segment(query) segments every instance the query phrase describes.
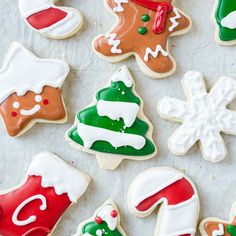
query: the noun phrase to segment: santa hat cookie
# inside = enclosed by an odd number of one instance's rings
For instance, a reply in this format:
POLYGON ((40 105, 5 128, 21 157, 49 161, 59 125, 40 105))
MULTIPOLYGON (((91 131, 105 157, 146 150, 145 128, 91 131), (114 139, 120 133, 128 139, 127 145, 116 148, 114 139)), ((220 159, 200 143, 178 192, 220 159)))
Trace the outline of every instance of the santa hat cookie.
POLYGON ((69 37, 77 33, 83 24, 83 20, 82 16, 79 11, 73 8, 63 7, 59 7, 54 4, 59 0, 39 0, 35 1, 29 0, 18 0, 19 9, 22 17, 28 26, 34 30, 42 34, 43 36, 54 39, 64 39, 69 37))
POLYGON ((191 20, 182 12, 174 6, 174 0, 105 0, 105 4, 114 14, 118 19, 118 21, 112 29, 108 33, 98 36, 94 39, 93 46, 95 53, 103 59, 112 62, 116 62, 124 60, 133 55, 136 59, 141 71, 146 75, 154 79, 167 77, 173 73, 176 68, 176 64, 169 52, 168 43, 169 37, 184 34, 191 28, 191 20))
POLYGON ((156 153, 156 148, 152 138, 152 126, 143 113, 143 103, 141 99, 135 91, 133 79, 127 67, 123 65, 111 78, 107 87, 100 90, 96 93, 96 100, 93 104, 78 112, 76 117, 74 126, 66 133, 66 138, 72 146, 80 150, 96 155, 98 161, 100 166, 105 169, 114 169, 121 163, 123 159, 140 160, 146 160, 152 158, 156 153))
POLYGON ((67 63, 61 60, 49 59, 40 59, 28 50, 18 43, 13 43, 10 48, 6 57, 5 62, 0 72, 0 112, 3 118, 7 132, 11 136, 19 136, 34 125, 37 121, 39 122, 62 123, 66 122, 67 118, 66 110, 64 104, 61 94, 61 88, 63 83, 69 72, 69 67, 67 63))
POLYGON ((19 235, 32 236, 41 235, 45 236, 51 234, 63 214, 71 204, 76 202, 85 192, 91 179, 86 175, 71 166, 52 153, 44 152, 35 156, 27 172, 25 180, 18 186, 14 188, 0 192, 0 235, 7 236, 21 236, 19 235))
POLYGON ((102 206, 97 209, 94 215, 89 219, 79 225, 77 232, 74 236, 126 236, 126 234, 121 227, 120 222, 120 217, 119 212, 114 202, 110 199, 109 200, 105 202, 102 206))
POLYGON ((158 219, 154 236, 171 236, 175 235, 177 236, 186 235, 191 236, 195 235, 199 212, 199 199, 197 191, 191 180, 187 178, 184 174, 177 170, 169 168, 152 168, 145 171, 136 177, 131 184, 128 193, 128 204, 131 212, 140 217, 145 217, 149 215, 160 205, 158 212, 158 219))
POLYGON ((224 220, 214 217, 210 217, 205 219, 200 223, 200 227, 199 228, 202 235, 203 236, 235 236, 236 234, 236 202, 235 202, 232 207, 231 210, 230 219, 228 222, 224 220))

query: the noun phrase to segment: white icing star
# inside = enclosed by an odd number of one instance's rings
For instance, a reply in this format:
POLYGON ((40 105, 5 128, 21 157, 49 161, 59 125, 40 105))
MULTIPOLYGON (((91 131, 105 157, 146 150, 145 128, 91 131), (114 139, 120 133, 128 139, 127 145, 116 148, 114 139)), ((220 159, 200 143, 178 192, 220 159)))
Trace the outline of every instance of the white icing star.
POLYGON ((223 132, 229 134, 236 135, 236 112, 228 109, 225 107, 236 97, 236 81, 231 78, 225 77, 220 78, 218 82, 214 86, 209 93, 207 93, 206 86, 202 74, 198 72, 191 71, 186 73, 182 80, 182 84, 188 100, 187 102, 168 97, 162 98, 158 106, 158 111, 161 117, 183 123, 168 140, 168 147, 175 155, 184 155, 198 140, 200 143, 200 148, 205 159, 212 162, 218 162, 224 159, 227 151, 223 140, 220 133, 223 132))

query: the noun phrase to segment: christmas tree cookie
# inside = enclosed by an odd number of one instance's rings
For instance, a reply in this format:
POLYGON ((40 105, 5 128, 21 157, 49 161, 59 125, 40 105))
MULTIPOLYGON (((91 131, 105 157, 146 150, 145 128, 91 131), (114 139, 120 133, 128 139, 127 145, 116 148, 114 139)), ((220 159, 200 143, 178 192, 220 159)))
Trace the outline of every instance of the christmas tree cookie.
POLYGON ((103 59, 112 62, 116 62, 124 60, 131 56, 135 56, 136 59, 141 71, 146 75, 154 79, 167 77, 173 73, 176 68, 176 64, 169 52, 168 43, 168 39, 172 36, 180 35, 186 33, 191 28, 191 21, 185 14, 174 6, 174 0, 105 0, 105 4, 108 9, 112 11, 118 20, 114 27, 107 33, 100 35, 94 39, 93 46, 95 53, 103 59))
POLYGON ((69 72, 69 67, 67 63, 61 60, 49 59, 41 59, 35 56, 34 54, 18 43, 13 43, 9 50, 4 64, 0 72, 0 113, 3 118, 7 132, 11 136, 18 136, 22 134, 32 127, 37 122, 60 123, 66 122, 67 118, 66 111, 61 93, 61 87, 69 72))
POLYGON ((26 177, 22 183, 14 188, 0 192, 0 235, 5 236, 44 236, 51 235, 58 222, 66 210, 82 196, 86 191, 90 181, 90 177, 79 171, 68 164, 52 153, 44 152, 35 156, 28 169, 26 177))
POLYGON ((120 216, 117 208, 115 204, 112 200, 108 200, 98 209, 96 211, 94 215, 89 219, 79 225, 77 232, 74 236, 126 236, 126 234, 121 227, 120 222, 120 216))
POLYGON ((83 151, 96 155, 100 167, 107 169, 114 169, 120 164, 123 159, 144 160, 152 158, 156 153, 156 147, 152 140, 152 126, 143 113, 143 103, 136 93, 134 87, 134 81, 127 67, 123 66, 112 76, 107 87, 100 90, 96 93, 96 101, 90 106, 78 112, 76 117, 74 126, 66 133, 66 139, 76 148, 83 151))
POLYGON ((216 6, 214 9, 214 20, 216 23, 217 27, 216 38, 219 43, 223 45, 229 45, 236 44, 236 1, 232 0, 216 0, 216 6))
POLYGON ((199 228, 202 235, 203 236, 236 236, 236 203, 234 203, 232 207, 231 212, 230 221, 228 222, 224 220, 217 218, 212 217, 204 219, 201 223, 199 228))
POLYGON ((46 37, 54 39, 64 39, 69 37, 77 33, 83 24, 83 20, 82 16, 79 11, 73 8, 56 6, 55 4, 59 0, 39 0, 35 1, 29 0, 18 0, 18 2, 20 13, 26 24, 35 31, 41 34, 46 37))

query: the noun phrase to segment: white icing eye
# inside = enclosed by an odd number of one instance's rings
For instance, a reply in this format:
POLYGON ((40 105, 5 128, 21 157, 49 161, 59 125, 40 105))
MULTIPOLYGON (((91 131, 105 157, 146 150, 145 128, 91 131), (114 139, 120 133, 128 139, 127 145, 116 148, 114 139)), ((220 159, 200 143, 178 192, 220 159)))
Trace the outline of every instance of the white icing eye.
POLYGON ((37 102, 41 102, 42 100, 42 96, 38 95, 35 96, 35 101, 37 102))
POLYGON ((13 104, 13 108, 15 108, 15 109, 19 108, 20 104, 19 102, 15 101, 13 104))

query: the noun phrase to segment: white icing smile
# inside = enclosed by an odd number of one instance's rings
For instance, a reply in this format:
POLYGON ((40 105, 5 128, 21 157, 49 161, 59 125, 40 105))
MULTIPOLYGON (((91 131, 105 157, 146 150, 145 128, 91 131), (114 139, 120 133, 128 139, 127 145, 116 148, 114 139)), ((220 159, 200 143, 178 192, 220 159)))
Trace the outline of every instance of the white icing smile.
POLYGON ((20 114, 26 116, 33 115, 41 109, 41 106, 40 105, 36 105, 31 109, 27 110, 23 109, 20 110, 20 114))

